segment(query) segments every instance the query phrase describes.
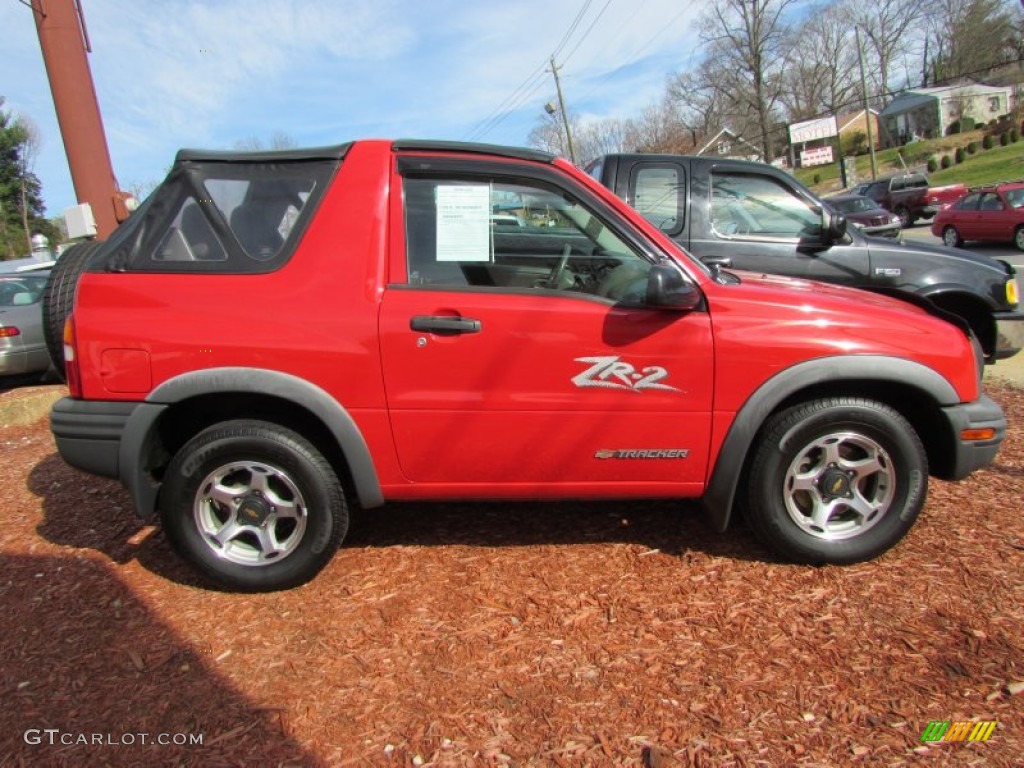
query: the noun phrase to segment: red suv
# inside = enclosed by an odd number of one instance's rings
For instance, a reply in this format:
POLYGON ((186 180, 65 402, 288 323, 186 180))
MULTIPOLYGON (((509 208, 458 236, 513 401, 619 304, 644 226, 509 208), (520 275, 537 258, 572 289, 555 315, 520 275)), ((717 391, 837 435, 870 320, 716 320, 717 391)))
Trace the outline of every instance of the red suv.
MULTIPOLYGON (((981 391, 982 351, 963 320, 930 307, 824 284, 707 267, 690 256, 609 191, 561 159, 529 150, 439 142, 374 140, 321 149, 250 154, 181 151, 165 182, 108 241, 79 248, 62 258, 50 279, 46 308, 51 338, 64 315, 63 354, 71 394, 53 408, 52 427, 61 456, 77 468, 122 480, 144 518, 159 513, 171 544, 199 570, 222 585, 241 590, 281 589, 307 581, 328 562, 347 531, 349 502, 367 508, 416 499, 701 498, 715 526, 723 531, 740 508, 759 537, 790 559, 814 563, 847 563, 873 558, 908 532, 925 500, 929 474, 955 480, 992 461, 1006 430, 1002 410, 981 391), (495 216, 514 216, 522 226, 500 227, 495 216)), ((822 226, 841 231, 844 222, 824 210, 822 226)))

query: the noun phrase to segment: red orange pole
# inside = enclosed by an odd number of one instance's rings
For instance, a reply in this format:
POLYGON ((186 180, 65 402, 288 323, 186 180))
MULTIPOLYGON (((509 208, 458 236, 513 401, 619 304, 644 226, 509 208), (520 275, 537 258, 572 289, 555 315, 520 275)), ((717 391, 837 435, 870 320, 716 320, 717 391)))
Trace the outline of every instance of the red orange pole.
POLYGON ((107 238, 125 216, 123 197, 118 191, 86 53, 86 31, 79 0, 32 0, 32 8, 77 200, 90 204, 96 224, 98 238, 107 238))

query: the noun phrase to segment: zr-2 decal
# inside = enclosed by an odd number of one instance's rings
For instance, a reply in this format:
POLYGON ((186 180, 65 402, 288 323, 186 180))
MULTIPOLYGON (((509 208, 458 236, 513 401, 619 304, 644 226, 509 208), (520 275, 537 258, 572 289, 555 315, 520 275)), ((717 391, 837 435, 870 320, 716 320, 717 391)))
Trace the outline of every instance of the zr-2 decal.
POLYGON ((633 365, 623 361, 617 356, 577 357, 574 362, 589 363, 593 364, 571 380, 575 385, 582 388, 609 388, 640 392, 647 390, 656 390, 682 392, 680 389, 660 382, 668 377, 666 369, 660 366, 648 366, 637 371, 633 365))
POLYGON ((601 449, 595 452, 594 457, 601 460, 610 459, 684 459, 688 457, 688 449, 601 449))

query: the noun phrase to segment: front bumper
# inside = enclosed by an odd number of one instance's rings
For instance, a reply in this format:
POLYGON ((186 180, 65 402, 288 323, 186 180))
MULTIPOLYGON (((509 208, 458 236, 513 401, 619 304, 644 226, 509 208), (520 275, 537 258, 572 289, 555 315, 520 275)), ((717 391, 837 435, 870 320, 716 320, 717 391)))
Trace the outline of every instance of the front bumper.
POLYGON ((997 335, 996 351, 994 356, 996 360, 1004 359, 1014 356, 1024 348, 1024 311, 998 312, 993 315, 996 321, 997 335))
POLYGON ((950 406, 942 409, 954 437, 954 453, 951 464, 947 471, 941 474, 942 479, 957 480, 964 478, 972 472, 990 464, 994 458, 1006 434, 1007 422, 1001 407, 987 396, 983 394, 977 401, 950 406), (961 435, 965 429, 994 429, 995 436, 989 440, 973 441, 962 440, 961 435))
POLYGON ((897 221, 892 223, 884 225, 869 226, 861 227, 864 234, 876 237, 883 237, 895 239, 901 235, 902 227, 900 222, 897 221))

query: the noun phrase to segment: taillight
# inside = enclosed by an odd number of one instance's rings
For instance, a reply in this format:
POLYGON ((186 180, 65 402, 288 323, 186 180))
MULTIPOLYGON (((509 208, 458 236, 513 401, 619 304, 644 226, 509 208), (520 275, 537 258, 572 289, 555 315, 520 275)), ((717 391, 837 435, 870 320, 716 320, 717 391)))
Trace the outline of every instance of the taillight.
POLYGON ((63 334, 63 347, 65 363, 65 374, 70 396, 76 398, 80 398, 82 393, 78 361, 76 357, 73 316, 69 315, 65 322, 63 334))
POLYGON ((0 338, 7 338, 16 336, 20 335, 20 329, 14 326, 5 326, 0 328, 0 338))

